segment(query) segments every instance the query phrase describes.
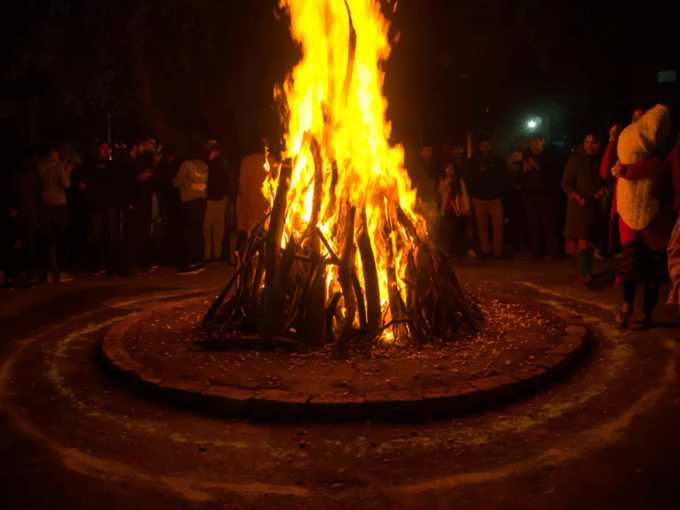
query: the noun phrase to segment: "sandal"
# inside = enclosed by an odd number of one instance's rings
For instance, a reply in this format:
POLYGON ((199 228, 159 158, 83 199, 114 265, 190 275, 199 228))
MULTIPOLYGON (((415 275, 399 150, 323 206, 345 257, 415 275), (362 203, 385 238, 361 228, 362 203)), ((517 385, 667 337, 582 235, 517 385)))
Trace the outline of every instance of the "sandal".
POLYGON ((646 314, 639 318, 634 320, 630 329, 638 331, 650 329, 652 326, 651 316, 646 314))
POLYGON ((632 313, 632 309, 625 313, 621 310, 618 311, 615 317, 615 321, 617 325, 621 328, 627 328, 628 326, 628 320, 632 313))

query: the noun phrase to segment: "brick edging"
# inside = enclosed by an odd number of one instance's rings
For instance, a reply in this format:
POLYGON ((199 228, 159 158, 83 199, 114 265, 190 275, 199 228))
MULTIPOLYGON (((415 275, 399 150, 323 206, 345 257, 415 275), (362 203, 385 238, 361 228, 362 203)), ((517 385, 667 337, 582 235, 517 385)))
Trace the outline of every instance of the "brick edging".
POLYGON ((151 376, 145 367, 131 357, 126 348, 125 335, 132 325, 157 312, 205 297, 183 301, 154 306, 120 321, 109 329, 102 340, 100 353, 105 365, 111 372, 134 390, 156 399, 227 417, 245 416, 294 420, 299 419, 334 420, 416 418, 426 415, 451 415, 485 407, 536 392, 577 367, 587 351, 589 335, 581 316, 572 316, 555 313, 568 323, 564 337, 544 355, 525 366, 509 372, 447 386, 388 392, 369 392, 363 396, 337 393, 314 394, 268 389, 258 391, 219 385, 193 380, 162 380, 151 376))

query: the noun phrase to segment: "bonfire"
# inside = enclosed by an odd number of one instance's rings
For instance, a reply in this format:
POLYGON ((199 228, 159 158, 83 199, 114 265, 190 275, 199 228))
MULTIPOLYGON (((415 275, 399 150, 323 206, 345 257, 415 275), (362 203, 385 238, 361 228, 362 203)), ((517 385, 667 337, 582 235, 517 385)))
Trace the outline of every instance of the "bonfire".
POLYGON ((403 148, 390 143, 391 125, 386 119, 387 102, 382 93, 384 74, 382 67, 390 52, 387 21, 376 0, 280 0, 290 16, 292 37, 301 44, 303 57, 281 87, 274 88, 286 129, 280 163, 267 164, 268 176, 262 189, 270 204, 270 211, 253 230, 239 251, 236 273, 204 317, 203 325, 212 343, 316 349, 331 348, 342 357, 356 349, 379 345, 399 346, 448 341, 475 327, 470 304, 446 258, 439 254, 431 241, 406 169, 403 148))

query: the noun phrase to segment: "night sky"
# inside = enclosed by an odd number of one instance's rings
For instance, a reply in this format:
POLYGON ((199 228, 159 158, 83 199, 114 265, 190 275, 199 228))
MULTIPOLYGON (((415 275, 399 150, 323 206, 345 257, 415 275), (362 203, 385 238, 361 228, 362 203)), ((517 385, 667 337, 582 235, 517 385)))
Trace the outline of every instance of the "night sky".
MULTIPOLYGON (((296 60, 296 50, 289 38, 285 19, 275 19, 276 1, 266 0, 103 2, 29 0, 6 7, 2 30, 13 37, 12 51, 2 52, 0 94, 3 130, 20 134, 23 140, 48 137, 104 136, 102 119, 111 111, 121 137, 132 136, 140 124, 155 132, 162 123, 168 133, 206 132, 235 139, 243 152, 263 132, 277 131, 270 91, 296 60)), ((425 140, 460 143, 470 129, 492 135, 502 148, 521 134, 527 116, 548 117, 546 137, 564 139, 571 145, 579 143, 583 131, 595 125, 604 133, 613 120, 626 121, 635 106, 665 102, 677 107, 677 84, 657 84, 658 71, 677 69, 677 21, 661 3, 603 5, 594 2, 496 1, 401 0, 392 19, 391 34, 401 33, 386 67, 385 91, 395 140, 416 146, 425 140)))

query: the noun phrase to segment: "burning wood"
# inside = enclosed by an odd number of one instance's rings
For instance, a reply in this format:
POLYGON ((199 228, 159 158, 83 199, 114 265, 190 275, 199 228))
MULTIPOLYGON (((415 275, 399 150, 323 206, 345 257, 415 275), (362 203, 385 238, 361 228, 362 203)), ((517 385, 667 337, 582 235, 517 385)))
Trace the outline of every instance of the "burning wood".
POLYGON ((451 267, 436 251, 427 234, 425 220, 417 213, 416 196, 403 164, 403 148, 388 144, 390 125, 385 119, 386 104, 381 92, 383 77, 380 64, 389 56, 388 27, 378 4, 361 0, 281 0, 290 13, 292 36, 301 43, 304 57, 277 95, 284 103, 286 130, 282 164, 273 168, 263 190, 271 205, 270 213, 251 233, 240 253, 236 273, 205 316, 203 324, 208 331, 230 343, 257 335, 267 339, 291 339, 308 349, 332 345, 338 355, 347 355, 354 344, 450 341, 458 330, 474 328, 474 315, 451 267))

